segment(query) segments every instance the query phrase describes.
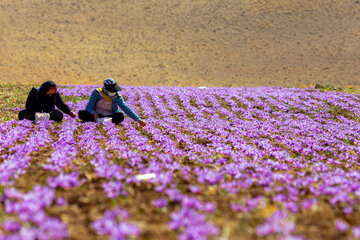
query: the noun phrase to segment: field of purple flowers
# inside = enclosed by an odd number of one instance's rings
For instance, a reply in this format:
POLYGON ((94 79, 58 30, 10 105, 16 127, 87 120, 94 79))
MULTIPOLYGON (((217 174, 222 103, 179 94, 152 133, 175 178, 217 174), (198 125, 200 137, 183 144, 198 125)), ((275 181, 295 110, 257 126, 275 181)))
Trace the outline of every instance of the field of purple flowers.
MULTIPOLYGON (((35 125, 29 121, 6 120, 0 121, 0 239, 145 239, 300 239, 360 239, 360 95, 311 89, 263 88, 216 88, 127 87, 121 92, 129 106, 147 121, 147 126, 141 128, 128 117, 119 127, 112 124, 83 123, 67 116, 61 124, 48 121, 35 125), (141 176, 152 176, 143 180, 141 176)), ((58 90, 75 111, 84 109, 90 94, 95 86, 69 85, 58 90)), ((13 117, 24 105, 24 101, 6 109, 13 117)))

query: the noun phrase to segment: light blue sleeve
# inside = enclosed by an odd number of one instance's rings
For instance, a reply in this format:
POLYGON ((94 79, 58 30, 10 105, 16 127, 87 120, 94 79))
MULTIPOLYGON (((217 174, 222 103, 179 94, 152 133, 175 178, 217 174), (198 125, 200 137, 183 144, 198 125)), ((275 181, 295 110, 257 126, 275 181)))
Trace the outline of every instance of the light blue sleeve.
POLYGON ((138 121, 140 118, 131 108, 127 106, 123 98, 121 97, 123 96, 119 96, 119 97, 115 99, 116 103, 116 105, 120 107, 122 111, 124 111, 126 115, 127 115, 135 121, 138 121))
POLYGON ((96 104, 101 97, 97 90, 94 90, 91 95, 88 103, 86 107, 86 111, 87 111, 92 114, 95 113, 95 108, 96 104))

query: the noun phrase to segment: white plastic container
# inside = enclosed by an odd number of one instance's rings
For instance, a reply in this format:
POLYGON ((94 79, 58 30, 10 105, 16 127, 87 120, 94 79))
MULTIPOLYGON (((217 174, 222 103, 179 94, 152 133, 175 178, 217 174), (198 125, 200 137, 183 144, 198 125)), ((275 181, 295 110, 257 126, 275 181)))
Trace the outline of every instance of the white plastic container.
POLYGON ((99 118, 97 119, 97 123, 104 124, 106 122, 111 122, 112 120, 112 118, 110 117, 106 117, 102 118, 99 118))
POLYGON ((50 114, 48 113, 41 113, 37 112, 39 113, 35 113, 35 124, 39 124, 40 120, 41 121, 49 120, 50 118, 50 114))
POLYGON ((156 177, 156 174, 152 173, 147 173, 145 174, 140 174, 135 176, 136 181, 137 180, 140 180, 145 181, 150 179, 156 177))

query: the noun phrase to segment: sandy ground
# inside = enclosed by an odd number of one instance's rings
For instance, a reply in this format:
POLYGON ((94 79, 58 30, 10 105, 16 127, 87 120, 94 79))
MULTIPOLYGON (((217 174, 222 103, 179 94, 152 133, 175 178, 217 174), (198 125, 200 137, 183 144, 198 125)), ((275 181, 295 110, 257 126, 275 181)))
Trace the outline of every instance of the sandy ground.
POLYGON ((0 8, 0 83, 39 83, 51 79, 61 84, 91 83, 101 84, 106 77, 114 77, 121 85, 184 86, 275 86, 298 87, 310 86, 316 83, 343 86, 351 85, 360 86, 360 4, 358 0, 345 1, 323 0, 306 1, 300 0, 239 1, 221 0, 148 0, 144 1, 118 0, 1 0, 0 8))

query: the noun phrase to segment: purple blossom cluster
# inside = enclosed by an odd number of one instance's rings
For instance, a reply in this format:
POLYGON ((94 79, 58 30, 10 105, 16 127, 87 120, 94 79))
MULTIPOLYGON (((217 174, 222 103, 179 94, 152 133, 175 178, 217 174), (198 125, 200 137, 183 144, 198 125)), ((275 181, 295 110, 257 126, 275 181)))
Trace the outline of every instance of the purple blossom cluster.
MULTIPOLYGON (((151 203, 156 207, 171 212, 168 227, 179 233, 179 239, 206 239, 220 234, 222 228, 211 221, 216 214, 222 214, 215 200, 204 201, 203 195, 221 194, 228 196, 228 210, 248 216, 260 213, 269 201, 273 202, 278 209, 263 223, 256 227, 256 233, 261 237, 275 234, 284 239, 301 239, 296 234, 295 217, 305 211, 314 211, 320 202, 342 211, 334 225, 336 231, 359 237, 359 226, 340 220, 345 215, 359 214, 360 184, 360 99, 358 95, 333 92, 323 92, 312 89, 258 88, 187 88, 165 87, 126 87, 122 92, 127 104, 148 123, 143 129, 127 117, 120 128, 111 123, 83 123, 66 117, 57 131, 49 121, 34 125, 28 121, 11 121, 0 124, 0 184, 5 187, 5 193, 0 198, 7 199, 3 209, 12 209, 11 205, 22 204, 27 208, 32 208, 32 202, 21 200, 25 196, 11 187, 14 179, 25 172, 32 163, 30 154, 46 146, 51 146, 53 151, 42 167, 47 171, 56 172, 46 180, 49 187, 39 188, 49 196, 60 188, 77 187, 88 182, 78 177, 83 173, 82 165, 74 162, 79 158, 86 158, 94 172, 89 173, 102 180, 102 189, 107 197, 116 200, 117 196, 129 197, 129 187, 146 181, 160 197, 151 203), (149 180, 143 180, 137 176, 145 174, 153 174, 149 180), (57 135, 56 141, 51 138, 49 131, 57 135), (250 194, 253 189, 259 190, 256 195, 250 194)), ((118 208, 112 211, 106 211, 103 218, 91 223, 97 234, 109 235, 114 239, 123 239, 141 234, 137 225, 127 223, 128 215, 125 210, 118 208)), ((9 237, 13 234, 22 234, 25 228, 37 237, 44 224, 37 226, 37 220, 27 216, 23 210, 6 211, 10 216, 2 225, 9 237), (36 228, 36 233, 31 232, 25 222, 36 228), (21 216, 21 221, 11 218, 15 214, 21 216)), ((96 86, 70 85, 59 89, 61 95, 77 97, 80 102, 69 103, 74 110, 84 109, 89 95, 96 86)), ((59 205, 67 205, 66 200, 52 197, 46 202, 38 201, 34 209, 41 212, 54 201, 59 205)), ((52 219, 59 229, 67 229, 61 221, 52 219)), ((49 219, 44 214, 38 219, 49 219)), ((41 191, 36 186, 32 192, 41 191)))
POLYGON ((30 154, 35 151, 38 151, 40 147, 42 147, 49 143, 53 141, 50 136, 47 128, 49 127, 50 122, 44 122, 36 126, 34 130, 31 132, 33 126, 30 121, 23 121, 18 123, 20 125, 10 130, 5 134, 10 138, 8 142, 5 138, 4 143, 3 148, 8 147, 9 153, 1 156, 4 160, 0 164, 0 184, 5 185, 11 185, 12 181, 20 174, 23 174, 28 166, 30 165, 30 154), (18 140, 26 138, 29 133, 30 135, 24 144, 10 146, 14 144, 14 139, 18 140))
POLYGON ((110 235, 111 240, 119 240, 128 239, 129 236, 135 237, 139 235, 140 231, 138 227, 134 224, 130 223, 126 221, 130 216, 127 211, 120 208, 117 208, 113 210, 106 210, 102 218, 95 221, 91 224, 92 228, 96 231, 97 234, 102 235, 110 235))
POLYGON ((257 196, 259 197, 251 198, 246 198, 244 204, 235 203, 231 203, 230 207, 231 207, 232 210, 236 212, 240 211, 245 213, 254 211, 259 205, 262 202, 260 201, 264 198, 261 196, 257 196))
MULTIPOLYGON (((336 229, 340 232, 346 232, 350 230, 350 228, 349 224, 341 219, 336 219, 335 221, 335 225, 336 229)), ((360 225, 356 226, 354 226, 351 231, 353 235, 356 239, 359 239, 360 237, 360 225)))
POLYGON ((19 125, 14 127, 15 124, 16 126, 16 121, 9 121, 5 123, 2 123, 0 129, 1 133, 0 144, 0 150, 2 150, 10 146, 17 141, 22 140, 24 140, 27 135, 30 131, 31 130, 31 126, 30 122, 23 122, 19 123, 19 125))
POLYGON ((44 169, 52 171, 61 172, 64 168, 68 166, 74 168, 71 163, 75 156, 77 155, 78 151, 73 133, 77 128, 78 126, 75 121, 69 119, 62 125, 62 129, 57 133, 59 137, 58 141, 55 142, 51 145, 54 150, 50 158, 47 159, 47 163, 43 165, 44 169))
POLYGON ((179 235, 179 240, 198 239, 207 239, 208 236, 215 235, 219 235, 219 229, 213 224, 206 221, 206 216, 203 214, 198 212, 191 208, 184 207, 179 211, 171 214, 171 222, 169 223, 169 227, 174 230, 178 230, 181 228, 185 228, 184 232, 179 235))
POLYGON ((6 189, 4 195, 4 209, 8 217, 2 224, 2 228, 9 233, 5 236, 0 233, 0 239, 62 239, 68 237, 68 233, 66 225, 57 218, 47 216, 46 211, 46 207, 50 206, 55 201, 55 194, 53 190, 49 188, 40 186, 35 186, 32 191, 25 194, 20 192, 13 188, 6 189))
POLYGON ((62 172, 57 176, 55 177, 50 177, 47 181, 48 186, 52 187, 50 188, 55 188, 59 187, 63 188, 68 189, 72 187, 76 187, 82 185, 80 184, 84 183, 85 179, 79 180, 79 173, 76 171, 73 172, 69 174, 66 174, 62 172))
POLYGON ((104 190, 104 191, 108 197, 112 199, 117 197, 120 195, 125 196, 128 194, 126 190, 124 190, 123 184, 119 181, 110 181, 106 183, 101 184, 104 190))
POLYGON ((267 218, 265 223, 257 227, 257 233, 261 236, 266 236, 270 234, 276 233, 280 235, 280 239, 296 239, 300 240, 305 238, 294 236, 291 233, 295 231, 296 227, 294 223, 288 220, 288 215, 286 211, 285 211, 280 210, 275 212, 268 218, 267 218))

